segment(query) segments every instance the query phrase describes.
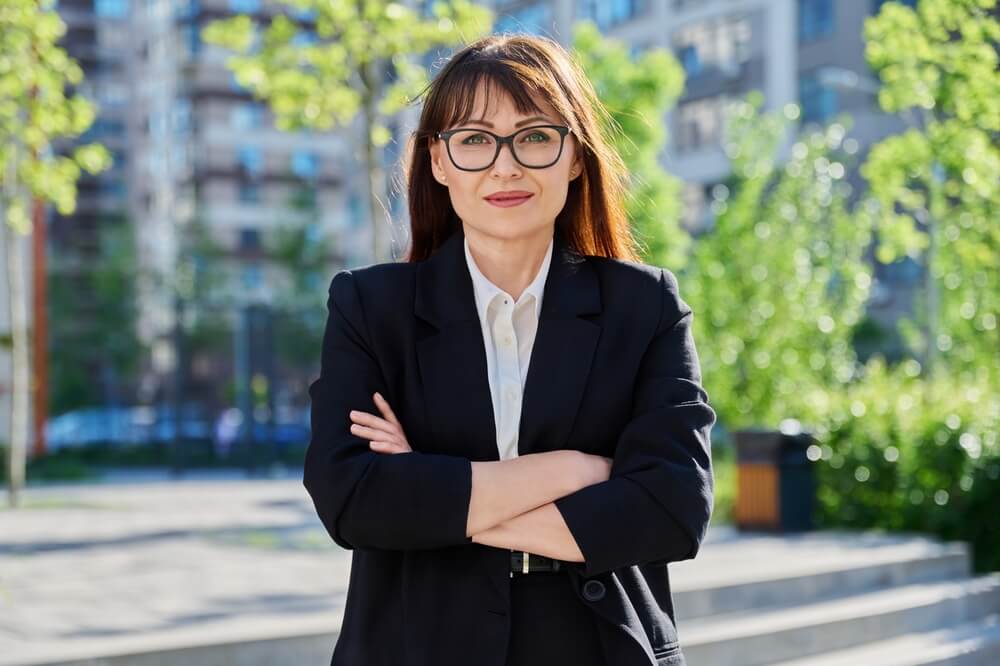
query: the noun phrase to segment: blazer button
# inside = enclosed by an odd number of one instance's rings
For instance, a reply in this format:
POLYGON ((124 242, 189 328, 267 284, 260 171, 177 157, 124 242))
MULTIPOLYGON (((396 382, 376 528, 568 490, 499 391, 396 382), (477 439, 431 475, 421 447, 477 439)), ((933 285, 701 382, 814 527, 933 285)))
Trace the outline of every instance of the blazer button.
POLYGON ((606 592, 604 584, 598 580, 587 580, 583 587, 583 596, 589 601, 598 601, 604 598, 606 592))

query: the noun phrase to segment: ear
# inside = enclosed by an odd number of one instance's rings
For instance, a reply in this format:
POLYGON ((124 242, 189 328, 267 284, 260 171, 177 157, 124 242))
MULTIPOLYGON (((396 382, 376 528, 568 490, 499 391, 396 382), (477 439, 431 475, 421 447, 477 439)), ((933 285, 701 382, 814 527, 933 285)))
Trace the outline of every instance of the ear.
POLYGON ((444 142, 438 139, 431 139, 429 149, 431 161, 432 174, 438 182, 447 187, 447 176, 443 166, 443 156, 442 152, 444 148, 444 142))
POLYGON ((570 178, 568 179, 571 181, 578 177, 582 172, 584 168, 584 163, 581 157, 577 156, 574 160, 569 173, 570 178))

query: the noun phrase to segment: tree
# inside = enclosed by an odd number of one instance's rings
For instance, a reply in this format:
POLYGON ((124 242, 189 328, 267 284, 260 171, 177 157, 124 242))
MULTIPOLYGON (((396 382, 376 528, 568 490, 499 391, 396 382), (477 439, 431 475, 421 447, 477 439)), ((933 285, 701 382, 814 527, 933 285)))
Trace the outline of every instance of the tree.
POLYGON ((53 371, 50 398, 54 414, 82 407, 97 405, 113 406, 122 402, 125 396, 126 382, 136 375, 143 349, 136 331, 137 309, 135 287, 139 271, 133 227, 122 215, 118 219, 104 218, 99 229, 99 253, 95 256, 82 257, 70 250, 62 252, 48 275, 49 310, 53 314, 48 347, 53 371))
POLYGON ((866 58, 883 83, 878 98, 882 110, 916 116, 913 128, 875 144, 862 170, 878 208, 879 260, 887 263, 906 253, 921 260, 925 268, 925 303, 917 315, 923 326, 903 322, 910 343, 922 351, 924 374, 935 372, 937 354, 951 372, 996 386, 1000 379, 1000 227, 996 224, 1000 213, 1000 69, 997 62, 1000 25, 996 17, 997 0, 921 0, 915 9, 888 2, 878 15, 865 21, 866 58))
POLYGON ((276 115, 276 125, 280 130, 321 129, 350 125, 360 113, 364 132, 358 137, 363 153, 373 244, 373 262, 387 258, 378 221, 379 198, 388 192, 381 158, 375 150, 386 145, 392 137, 385 121, 404 108, 428 84, 426 69, 411 59, 433 49, 452 46, 484 34, 492 23, 492 13, 465 0, 433 3, 430 17, 400 3, 383 0, 281 0, 301 15, 315 17, 308 27, 283 14, 276 15, 261 35, 254 19, 244 14, 211 22, 203 31, 204 40, 237 52, 226 61, 238 81, 260 99, 266 100, 276 115))
POLYGON ((307 388, 308 381, 318 370, 315 350, 321 347, 326 317, 326 302, 328 295, 321 282, 334 253, 333 244, 319 223, 320 212, 314 196, 306 185, 289 199, 289 219, 272 230, 265 240, 269 258, 285 279, 280 291, 273 299, 277 316, 275 322, 275 350, 280 366, 294 373, 298 389, 307 388))
POLYGON ((870 241, 870 224, 865 214, 852 214, 848 204, 851 189, 845 179, 847 153, 840 148, 847 129, 839 122, 819 131, 808 130, 794 139, 788 158, 779 164, 781 148, 800 109, 789 104, 784 111, 760 112, 762 97, 756 93, 730 110, 724 144, 732 166, 732 176, 713 190, 714 225, 699 237, 684 279, 686 298, 697 314, 694 321, 704 375, 726 428, 776 427, 783 418, 801 416, 815 389, 845 384, 855 376, 856 360, 850 341, 852 329, 860 319, 872 276, 863 256, 870 241))
POLYGON ((667 138, 665 116, 680 96, 684 83, 684 71, 667 49, 651 49, 634 59, 622 42, 604 38, 593 22, 585 21, 574 25, 573 50, 615 123, 605 129, 628 167, 631 179, 626 205, 629 218, 640 240, 645 246, 642 259, 650 264, 680 268, 686 263, 691 238, 680 226, 680 181, 666 172, 659 162, 667 138))
POLYGON ((78 146, 67 156, 54 155, 50 144, 59 137, 77 137, 89 128, 95 116, 95 105, 77 95, 66 96, 66 86, 78 84, 83 78, 82 68, 56 44, 66 30, 65 24, 54 10, 52 0, 5 0, 0 7, 0 173, 4 174, 0 193, 1 231, 5 233, 11 327, 13 371, 8 474, 10 505, 16 505, 25 474, 30 373, 26 286, 23 279, 22 239, 32 233, 32 226, 44 201, 54 203, 61 215, 69 215, 75 210, 77 181, 82 169, 94 175, 107 168, 111 161, 109 152, 97 143, 78 146))

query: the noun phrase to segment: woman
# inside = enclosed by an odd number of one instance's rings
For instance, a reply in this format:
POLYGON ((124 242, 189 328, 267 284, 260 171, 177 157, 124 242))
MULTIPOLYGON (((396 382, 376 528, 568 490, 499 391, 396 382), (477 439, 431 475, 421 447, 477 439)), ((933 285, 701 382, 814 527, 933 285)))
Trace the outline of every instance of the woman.
POLYGON ((703 388, 691 329, 692 315, 671 272, 637 262, 623 209, 626 170, 599 130, 606 114, 585 76, 558 44, 543 38, 518 35, 485 37, 454 55, 431 85, 409 152, 408 185, 412 240, 408 262, 378 264, 336 273, 330 286, 320 377, 312 384, 312 438, 305 462, 304 483, 332 540, 354 553, 342 625, 331 663, 336 666, 541 666, 683 666, 666 563, 695 557, 710 520, 713 491, 709 435, 716 418, 703 388))

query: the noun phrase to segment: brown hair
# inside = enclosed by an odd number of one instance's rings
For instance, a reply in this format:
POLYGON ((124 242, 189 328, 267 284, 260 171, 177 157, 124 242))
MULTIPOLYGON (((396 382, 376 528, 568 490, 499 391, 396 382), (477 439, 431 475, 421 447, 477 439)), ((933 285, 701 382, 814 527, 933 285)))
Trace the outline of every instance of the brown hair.
POLYGON ((488 109, 490 89, 507 92, 520 113, 542 112, 533 99, 546 99, 572 129, 582 155, 583 173, 569 183, 566 203, 556 219, 556 231, 579 254, 638 260, 637 246, 624 209, 628 173, 624 163, 603 132, 615 124, 599 100, 592 85, 580 67, 560 44, 548 38, 524 34, 485 36, 454 54, 428 87, 428 93, 417 128, 408 139, 403 168, 408 195, 411 241, 407 262, 426 260, 462 224, 451 205, 447 189, 433 178, 429 148, 436 132, 470 119, 480 81, 486 83, 488 109))

